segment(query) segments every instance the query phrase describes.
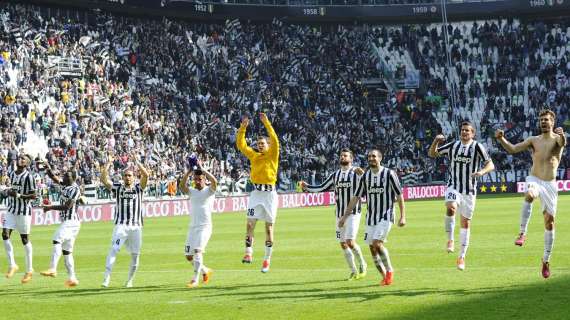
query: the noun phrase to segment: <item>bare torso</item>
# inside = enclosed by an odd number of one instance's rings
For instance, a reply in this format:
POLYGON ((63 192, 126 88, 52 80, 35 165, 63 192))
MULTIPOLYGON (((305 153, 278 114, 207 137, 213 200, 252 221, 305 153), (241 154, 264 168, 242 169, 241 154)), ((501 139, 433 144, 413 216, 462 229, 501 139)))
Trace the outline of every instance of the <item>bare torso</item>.
POLYGON ((531 150, 533 163, 530 174, 544 181, 550 181, 555 179, 557 174, 556 174, 560 161, 561 156, 563 152, 563 147, 560 147, 557 143, 557 135, 553 133, 549 133, 536 136, 531 138, 532 149, 531 150))

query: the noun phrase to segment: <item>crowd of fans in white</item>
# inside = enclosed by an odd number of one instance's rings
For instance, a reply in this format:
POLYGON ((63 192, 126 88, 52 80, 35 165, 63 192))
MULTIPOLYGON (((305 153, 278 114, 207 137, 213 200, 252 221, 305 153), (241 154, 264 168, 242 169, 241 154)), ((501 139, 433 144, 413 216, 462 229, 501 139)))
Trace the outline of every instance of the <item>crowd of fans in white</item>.
MULTIPOLYGON (((116 174, 129 163, 128 152, 136 149, 151 170, 155 193, 162 194, 167 191, 167 184, 181 176, 191 153, 198 153, 228 190, 244 177, 246 161, 235 149, 235 135, 242 116, 266 111, 282 141, 280 177, 282 187, 294 186, 297 180, 319 181, 335 168, 341 147, 349 147, 358 155, 357 162, 365 166, 364 153, 373 144, 385 151, 385 163, 403 175, 422 172, 416 183, 444 179, 445 165, 427 158, 426 151, 434 136, 459 113, 458 108, 448 108, 450 82, 456 86, 461 110, 480 110, 479 139, 487 143, 500 170, 526 169, 531 161, 529 156, 512 158, 493 145, 490 133, 498 126, 509 129, 511 139, 522 139, 534 132, 538 110, 544 107, 552 108, 558 115, 559 126, 568 119, 570 95, 568 76, 570 72, 569 47, 570 27, 567 22, 552 23, 511 21, 455 24, 449 27, 453 72, 447 72, 441 25, 385 26, 317 26, 287 24, 277 20, 270 23, 244 23, 234 20, 224 23, 191 23, 160 18, 153 20, 94 12, 67 10, 65 15, 43 7, 3 4, 0 10, 0 139, 1 183, 6 181, 7 168, 21 149, 50 162, 54 168, 75 167, 83 185, 98 184, 99 164, 110 154, 117 156, 112 169, 116 174), (390 51, 408 51, 423 80, 415 92, 389 92, 385 103, 369 97, 371 93, 362 80, 382 77, 381 65, 370 47, 378 38, 390 44, 390 51)), ((569 156, 564 156, 560 168, 570 168, 569 156)), ((263 132, 261 123, 253 123, 253 132, 263 132)))

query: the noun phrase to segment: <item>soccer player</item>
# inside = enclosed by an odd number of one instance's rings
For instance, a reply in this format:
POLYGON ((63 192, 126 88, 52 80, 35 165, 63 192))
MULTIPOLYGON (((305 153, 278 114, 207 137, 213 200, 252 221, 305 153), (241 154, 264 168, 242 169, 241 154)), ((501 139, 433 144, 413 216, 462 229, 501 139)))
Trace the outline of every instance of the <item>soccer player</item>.
POLYGON ((77 215, 78 202, 81 194, 80 189, 76 182, 77 177, 75 171, 71 169, 65 172, 62 179, 54 174, 49 163, 45 163, 48 176, 56 183, 65 186, 62 191, 59 205, 43 205, 44 212, 51 210, 55 210, 60 212, 60 218, 61 222, 60 226, 53 235, 53 250, 49 269, 45 271, 40 272, 41 276, 56 277, 57 273, 57 266, 62 253, 64 257, 64 262, 68 273, 69 279, 63 284, 67 287, 76 287, 79 283, 75 273, 74 260, 72 253, 75 241, 80 229, 80 221, 77 215))
POLYGON ((366 229, 364 239, 368 244, 375 264, 382 277, 381 285, 388 285, 392 284, 394 271, 390 259, 388 250, 385 246, 389 232, 394 221, 394 202, 397 201, 399 206, 400 216, 398 224, 402 228, 406 223, 404 200, 399 180, 395 172, 381 165, 382 153, 377 149, 372 149, 368 154, 369 170, 366 171, 361 179, 357 190, 344 211, 337 224, 341 229, 352 215, 353 210, 362 197, 366 196, 367 200, 366 229))
POLYGON ((257 220, 264 220, 266 237, 265 248, 265 254, 261 271, 265 273, 269 272, 271 255, 272 255, 274 236, 274 225, 277 213, 278 200, 275 183, 276 185, 279 156, 279 140, 272 126, 265 113, 260 113, 260 119, 267 131, 268 137, 260 136, 257 139, 257 152, 248 146, 245 139, 245 135, 249 122, 248 118, 244 117, 238 130, 236 140, 237 148, 250 160, 251 168, 250 179, 254 188, 250 195, 247 211, 247 220, 245 244, 245 254, 241 262, 251 264, 253 258, 253 250, 254 232, 257 220))
POLYGON ((472 218, 475 207, 477 188, 477 179, 495 169, 494 165, 485 148, 483 145, 474 140, 475 132, 475 128, 470 122, 464 121, 460 127, 460 139, 440 146, 440 143, 445 142, 445 137, 440 134, 436 136, 429 150, 429 156, 434 157, 445 156, 448 160, 448 170, 449 174, 446 193, 445 194, 445 203, 447 209, 445 219, 445 229, 448 237, 447 246, 447 250, 449 253, 454 251, 454 242, 455 212, 461 213, 461 224, 460 235, 461 247, 457 261, 457 267, 460 271, 465 269, 465 258, 470 239, 470 222, 472 218), (483 168, 479 169, 482 162, 484 164, 483 168))
POLYGON ((22 153, 18 157, 16 163, 16 168, 9 168, 8 174, 10 181, 10 188, 4 191, 8 199, 8 209, 4 216, 2 236, 8 260, 9 268, 5 278, 11 278, 19 268, 16 264, 14 256, 13 248, 10 237, 13 230, 17 230, 20 234, 21 240, 25 250, 26 272, 20 282, 24 284, 30 282, 33 274, 32 259, 32 244, 29 237, 31 229, 32 213, 32 202, 36 197, 36 189, 35 180, 28 168, 32 160, 30 156, 22 153))
POLYGON ((112 191, 116 202, 116 206, 114 214, 114 222, 115 226, 113 231, 112 242, 106 261, 106 268, 102 285, 104 287, 108 287, 113 266, 116 260, 116 256, 124 244, 131 255, 131 262, 127 281, 124 286, 128 288, 133 287, 133 279, 139 264, 140 249, 142 244, 143 210, 142 206, 143 192, 147 184, 149 173, 142 163, 139 162, 137 154, 132 153, 131 158, 135 163, 140 173, 140 182, 135 184, 135 174, 133 169, 127 168, 123 173, 123 183, 112 183, 109 177, 109 168, 113 159, 110 155, 108 161, 103 167, 101 173, 101 181, 108 190, 112 191))
POLYGON ((203 260, 203 254, 212 233, 212 211, 213 203, 218 182, 216 178, 199 164, 197 169, 193 173, 193 179, 194 187, 187 187, 188 178, 192 173, 191 169, 187 171, 180 182, 179 186, 182 192, 190 195, 191 213, 191 220, 185 246, 185 253, 186 259, 194 264, 194 276, 186 286, 192 288, 197 287, 199 283, 199 278, 202 274, 203 283, 207 284, 211 278, 212 270, 206 267, 203 260), (209 186, 205 183, 207 179, 209 186))
POLYGON ((537 136, 532 136, 515 145, 506 140, 503 130, 497 130, 495 134, 496 138, 509 154, 519 153, 527 150, 531 151, 533 161, 530 174, 526 179, 527 190, 521 212, 520 232, 515 241, 515 245, 522 246, 526 239, 527 230, 532 210, 532 203, 536 198, 540 198, 545 227, 544 240, 544 252, 542 260, 542 276, 547 279, 550 275, 550 259, 555 236, 554 223, 556 213, 558 196, 556 180, 556 173, 563 153, 563 149, 567 143, 565 134, 562 128, 553 129, 555 122, 555 113, 550 110, 544 110, 539 113, 539 122, 541 134, 537 136))
POLYGON ((364 277, 367 271, 367 267, 360 246, 356 243, 356 239, 359 229, 361 213, 361 206, 360 201, 351 209, 352 213, 343 227, 339 227, 338 223, 351 199, 355 195, 363 169, 352 167, 353 159, 353 154, 351 150, 344 148, 340 151, 340 168, 333 173, 320 185, 308 185, 304 180, 299 183, 304 192, 321 192, 334 188, 336 205, 336 219, 335 223, 336 231, 336 238, 339 242, 344 255, 351 272, 347 280, 356 280, 364 277), (355 257, 359 260, 359 266, 358 270, 355 261, 355 257))

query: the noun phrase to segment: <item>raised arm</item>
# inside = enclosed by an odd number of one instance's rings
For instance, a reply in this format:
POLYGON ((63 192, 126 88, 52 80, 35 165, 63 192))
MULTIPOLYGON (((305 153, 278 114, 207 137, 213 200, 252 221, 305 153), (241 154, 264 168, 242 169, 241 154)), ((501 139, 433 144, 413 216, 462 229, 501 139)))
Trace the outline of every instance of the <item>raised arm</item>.
POLYGON ((216 178, 208 171, 204 169, 202 169, 207 179, 210 183, 210 188, 212 192, 214 192, 216 191, 218 182, 216 178))
POLYGON ((101 182, 105 187, 108 191, 111 191, 113 186, 111 181, 109 177, 109 170, 111 165, 113 161, 113 158, 110 154, 107 161, 102 167, 101 170, 101 182))
POLYGON ((504 135, 504 131, 500 129, 498 129, 495 133, 495 137, 509 154, 513 154, 521 152, 526 150, 530 147, 532 146, 532 137, 530 137, 519 143, 515 145, 511 144, 505 137, 504 135))
POLYGON ((185 194, 188 194, 189 190, 187 184, 189 177, 192 172, 191 170, 188 170, 183 176, 178 186, 181 191, 185 194))
POLYGON ((440 134, 436 136, 430 147, 428 152, 428 156, 434 158, 439 156, 437 149, 440 143, 443 143, 441 142, 445 141, 445 137, 442 135, 440 134))
POLYGON ((143 190, 147 187, 148 180, 150 174, 148 170, 140 161, 138 155, 134 151, 131 155, 132 158, 139 170, 141 175, 140 181, 140 185, 143 190))
POLYGON ((562 127, 559 127, 554 130, 554 133, 559 136, 556 138, 557 144, 560 148, 567 146, 567 140, 565 134, 565 133, 562 127))
POLYGON ((260 119, 267 131, 269 139, 269 153, 274 155, 279 153, 279 147, 280 149, 279 141, 277 135, 272 126, 265 113, 260 113, 260 119))
POLYGON ((52 181, 58 184, 60 184, 62 183, 62 179, 54 174, 52 170, 51 165, 46 161, 43 162, 43 163, 46 167, 46 172, 52 181))
POLYGON ((247 128, 249 123, 249 120, 246 116, 242 121, 240 127, 237 132, 236 140, 236 144, 239 151, 243 153, 248 159, 252 158, 255 154, 255 152, 251 147, 247 145, 245 137, 246 131, 247 128))

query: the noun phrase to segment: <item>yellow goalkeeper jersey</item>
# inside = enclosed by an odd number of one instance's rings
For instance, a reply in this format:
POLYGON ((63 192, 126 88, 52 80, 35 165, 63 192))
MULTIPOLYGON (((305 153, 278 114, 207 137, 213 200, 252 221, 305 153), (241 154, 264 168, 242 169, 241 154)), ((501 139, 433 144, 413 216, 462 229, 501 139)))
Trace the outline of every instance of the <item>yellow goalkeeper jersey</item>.
POLYGON ((238 131, 236 139, 237 148, 250 160, 251 166, 250 181, 255 184, 264 184, 275 185, 277 180, 277 174, 279 158, 279 143, 278 138, 270 122, 267 121, 263 123, 267 131, 269 139, 269 147, 267 151, 263 153, 257 152, 247 145, 245 138, 245 135, 247 127, 241 125, 238 131))

